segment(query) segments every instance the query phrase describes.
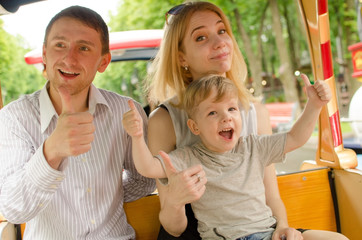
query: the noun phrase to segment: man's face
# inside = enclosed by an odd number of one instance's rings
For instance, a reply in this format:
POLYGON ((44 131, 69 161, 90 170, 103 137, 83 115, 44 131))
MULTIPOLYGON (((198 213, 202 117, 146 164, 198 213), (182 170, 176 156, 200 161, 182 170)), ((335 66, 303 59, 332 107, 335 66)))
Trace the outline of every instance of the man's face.
POLYGON ((59 87, 65 87, 71 95, 75 95, 88 94, 88 90, 97 72, 104 72, 110 61, 110 53, 102 56, 101 51, 102 47, 100 35, 97 31, 85 25, 79 21, 68 17, 64 17, 56 21, 52 27, 47 38, 47 43, 43 47, 43 61, 46 66, 47 77, 50 82, 50 95, 57 95, 59 87))

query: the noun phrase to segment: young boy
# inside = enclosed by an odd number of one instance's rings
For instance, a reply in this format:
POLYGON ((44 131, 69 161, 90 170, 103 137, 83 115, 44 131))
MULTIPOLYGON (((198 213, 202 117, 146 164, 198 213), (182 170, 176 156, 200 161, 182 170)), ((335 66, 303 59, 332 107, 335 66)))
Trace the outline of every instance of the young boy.
MULTIPOLYGON (((272 215, 270 208, 266 205, 263 181, 264 167, 272 163, 279 162, 285 159, 285 154, 303 145, 311 135, 322 107, 331 99, 331 93, 325 81, 318 81, 312 86, 306 76, 302 75, 309 99, 301 116, 289 132, 271 135, 240 137, 242 125, 239 109, 240 97, 232 81, 224 77, 212 75, 190 83, 186 91, 183 103, 189 117, 187 124, 193 134, 200 136, 201 141, 193 145, 173 151, 168 154, 173 166, 180 171, 196 164, 201 164, 207 176, 206 191, 199 201, 191 203, 193 210, 198 221, 198 230, 203 239, 214 239, 220 237, 227 239, 236 239, 253 234, 261 239, 265 237, 272 236, 276 220, 272 215)), ((143 137, 142 120, 138 112, 130 101, 131 110, 124 115, 123 124, 128 134, 132 136, 132 151, 137 170, 146 177, 159 178, 166 178, 163 164, 170 164, 166 153, 161 153, 163 158, 153 157, 148 149, 143 137)), ((199 180, 203 176, 198 176, 199 180)))

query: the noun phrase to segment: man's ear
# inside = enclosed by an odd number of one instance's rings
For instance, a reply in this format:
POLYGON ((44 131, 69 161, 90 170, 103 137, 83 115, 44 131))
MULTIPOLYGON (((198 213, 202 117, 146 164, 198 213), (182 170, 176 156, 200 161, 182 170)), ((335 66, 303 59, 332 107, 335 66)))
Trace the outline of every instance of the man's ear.
POLYGON ((46 64, 46 48, 44 44, 43 43, 42 50, 42 60, 43 64, 46 64))
POLYGON ((111 61, 111 55, 112 54, 108 53, 104 55, 103 54, 101 62, 98 68, 98 72, 102 73, 104 72, 111 61))
POLYGON ((189 128, 194 135, 198 135, 200 134, 200 130, 198 128, 197 124, 194 120, 190 119, 188 119, 187 124, 189 128))

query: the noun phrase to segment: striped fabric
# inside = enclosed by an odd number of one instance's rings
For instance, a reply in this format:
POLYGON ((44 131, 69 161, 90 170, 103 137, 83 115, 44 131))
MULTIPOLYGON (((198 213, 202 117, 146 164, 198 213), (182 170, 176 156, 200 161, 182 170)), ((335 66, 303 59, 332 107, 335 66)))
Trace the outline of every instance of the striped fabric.
MULTIPOLYGON (((44 141, 48 138, 55 128, 58 116, 55 111, 46 90, 46 85, 43 89, 7 105, 0 112, 0 211, 11 223, 27 223, 25 232, 24 239, 46 240, 95 239, 105 240, 110 239, 135 239, 134 230, 127 222, 123 207, 123 202, 137 199, 154 191, 155 187, 154 180, 147 179, 138 174, 133 164, 131 153, 131 140, 122 127, 121 119, 124 112, 128 110, 127 98, 104 90, 98 90, 92 84, 90 94, 89 110, 93 115, 96 129, 95 138, 90 151, 81 155, 64 159, 58 170, 54 170, 47 164, 42 151, 44 141)), ((144 113, 143 118, 146 127, 147 118, 144 113)), ((138 110, 143 108, 136 103, 138 110)))

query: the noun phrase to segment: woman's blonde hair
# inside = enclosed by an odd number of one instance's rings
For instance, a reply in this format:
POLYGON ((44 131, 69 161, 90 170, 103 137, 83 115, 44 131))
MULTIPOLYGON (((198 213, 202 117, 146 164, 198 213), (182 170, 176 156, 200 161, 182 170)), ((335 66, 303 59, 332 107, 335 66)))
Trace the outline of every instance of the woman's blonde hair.
POLYGON ((244 82, 247 76, 247 69, 246 64, 235 39, 229 22, 226 16, 220 8, 213 4, 208 2, 187 2, 179 12, 175 15, 170 16, 164 30, 164 34, 160 49, 155 58, 151 66, 147 81, 147 89, 151 105, 156 105, 176 95, 179 101, 177 106, 181 107, 183 99, 183 95, 187 86, 194 80, 189 72, 185 71, 179 60, 179 51, 182 51, 182 46, 187 27, 193 14, 200 11, 210 11, 215 12, 221 18, 224 23, 226 31, 231 38, 233 43, 233 51, 232 62, 230 71, 226 72, 226 77, 232 80, 240 93, 238 95, 243 96, 241 102, 246 110, 249 106, 249 102, 252 97, 250 93, 245 87, 244 82))

